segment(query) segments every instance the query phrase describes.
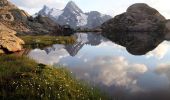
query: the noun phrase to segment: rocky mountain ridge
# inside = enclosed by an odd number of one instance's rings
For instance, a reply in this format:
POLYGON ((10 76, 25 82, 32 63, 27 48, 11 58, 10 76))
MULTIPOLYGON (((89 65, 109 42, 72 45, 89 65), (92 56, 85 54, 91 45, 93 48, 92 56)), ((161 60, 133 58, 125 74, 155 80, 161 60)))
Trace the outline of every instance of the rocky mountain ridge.
POLYGON ((52 19, 61 25, 69 25, 73 28, 83 27, 84 28, 94 28, 99 26, 106 21, 112 18, 112 17, 108 15, 102 14, 96 11, 92 11, 88 13, 84 13, 73 1, 72 1, 68 2, 68 3, 63 10, 59 10, 54 8, 50 8, 46 6, 42 7, 44 8, 40 10, 37 14, 38 15, 40 15, 48 17, 52 19))
MULTIPOLYGON (((63 28, 58 24, 54 22, 54 21, 47 17, 39 16, 38 16, 35 18, 34 18, 28 14, 28 13, 23 10, 20 9, 16 6, 11 3, 7 0, 1 0, 0 3, 0 19, 1 23, 8 27, 9 28, 17 32, 17 34, 48 34, 57 33, 58 31, 62 32, 63 28)), ((57 35, 59 35, 58 33, 57 35)))

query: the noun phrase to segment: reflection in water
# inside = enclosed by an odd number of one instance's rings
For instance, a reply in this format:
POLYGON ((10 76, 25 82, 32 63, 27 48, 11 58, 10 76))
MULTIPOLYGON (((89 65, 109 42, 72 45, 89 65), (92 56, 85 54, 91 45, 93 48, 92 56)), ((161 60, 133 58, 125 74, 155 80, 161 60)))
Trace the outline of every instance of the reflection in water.
POLYGON ((159 44, 158 46, 155 50, 148 53, 147 56, 150 57, 155 56, 159 59, 161 59, 165 56, 168 51, 169 47, 170 49, 170 44, 166 41, 167 42, 163 42, 160 46, 159 44))
POLYGON ((112 41, 116 43, 125 47, 126 47, 127 51, 132 54, 135 55, 144 55, 150 51, 156 48, 160 43, 164 41, 164 37, 163 33, 159 32, 129 32, 125 31, 127 32, 113 32, 113 34, 105 33, 103 35, 112 41))
POLYGON ((55 45, 51 48, 52 47, 47 48, 44 50, 36 49, 32 50, 29 54, 30 57, 41 63, 48 64, 52 65, 56 63, 59 63, 60 59, 64 58, 65 57, 69 56, 69 55, 65 49, 63 45, 55 45), (54 48, 56 49, 51 49, 54 48))
POLYGON ((170 100, 169 93, 170 95, 170 63, 169 63, 170 51, 167 49, 170 49, 169 43, 165 41, 161 44, 154 50, 145 55, 141 56, 134 56, 128 53, 124 47, 117 45, 110 41, 104 38, 99 34, 87 33, 89 34, 82 33, 78 33, 74 35, 78 38, 77 39, 76 43, 72 45, 59 45, 57 44, 44 50, 36 49, 32 50, 29 54, 30 57, 36 60, 41 63, 50 64, 52 65, 59 64, 67 66, 74 74, 78 79, 86 81, 95 86, 97 86, 108 93, 114 98, 118 98, 115 100, 170 100))
POLYGON ((89 34, 77 33, 79 34, 75 34, 75 36, 77 39, 76 43, 72 45, 68 45, 65 47, 68 52, 71 56, 75 56, 82 47, 86 44, 94 46, 99 45, 101 42, 106 41, 108 41, 99 34, 98 36, 97 36, 93 34, 89 34))
POLYGON ((105 85, 108 87, 112 86, 112 85, 116 86, 120 86, 133 89, 131 90, 133 91, 137 91, 134 89, 138 89, 140 88, 136 88, 136 84, 138 76, 141 74, 142 74, 148 70, 146 66, 142 64, 131 64, 123 57, 112 57, 106 56, 102 57, 94 58, 93 60, 86 62, 86 65, 82 65, 83 69, 81 68, 73 68, 75 69, 79 69, 79 72, 74 72, 80 76, 77 76, 81 79, 87 79, 93 82, 105 85), (135 88, 131 88, 134 87, 135 85, 135 88))
POLYGON ((170 63, 162 63, 164 64, 159 64, 157 68, 155 70, 156 73, 161 75, 165 75, 169 80, 170 83, 170 63))

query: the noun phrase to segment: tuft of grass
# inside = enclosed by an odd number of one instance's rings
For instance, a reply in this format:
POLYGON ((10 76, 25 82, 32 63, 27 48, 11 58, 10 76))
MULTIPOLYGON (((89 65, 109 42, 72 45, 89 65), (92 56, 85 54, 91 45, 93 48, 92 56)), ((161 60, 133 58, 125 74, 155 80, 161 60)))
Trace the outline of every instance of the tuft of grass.
POLYGON ((29 58, 24 56, 6 55, 2 55, 0 58, 0 99, 3 100, 107 100, 105 96, 104 96, 97 90, 88 86, 87 84, 84 84, 79 81, 74 79, 69 71, 61 67, 57 67, 47 66, 42 64, 38 64, 33 60, 29 59, 29 58))
POLYGON ((47 46, 49 46, 55 44, 71 44, 75 43, 75 39, 76 40, 73 36, 52 36, 46 35, 38 36, 34 36, 28 35, 30 36, 18 36, 25 41, 25 48, 43 48, 47 46))

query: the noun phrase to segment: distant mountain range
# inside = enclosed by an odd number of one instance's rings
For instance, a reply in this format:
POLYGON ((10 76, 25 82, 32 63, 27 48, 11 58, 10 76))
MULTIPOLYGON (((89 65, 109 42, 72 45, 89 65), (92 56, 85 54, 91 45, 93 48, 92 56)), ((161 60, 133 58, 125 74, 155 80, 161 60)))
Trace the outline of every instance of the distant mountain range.
POLYGON ((70 1, 63 10, 59 10, 54 8, 52 8, 45 6, 36 14, 39 15, 40 15, 51 18, 53 20, 59 24, 62 25, 69 25, 73 28, 79 28, 77 27, 88 28, 94 28, 99 26, 108 20, 112 18, 112 17, 108 15, 102 14, 101 13, 96 11, 92 11, 88 13, 84 13, 73 1, 70 1))

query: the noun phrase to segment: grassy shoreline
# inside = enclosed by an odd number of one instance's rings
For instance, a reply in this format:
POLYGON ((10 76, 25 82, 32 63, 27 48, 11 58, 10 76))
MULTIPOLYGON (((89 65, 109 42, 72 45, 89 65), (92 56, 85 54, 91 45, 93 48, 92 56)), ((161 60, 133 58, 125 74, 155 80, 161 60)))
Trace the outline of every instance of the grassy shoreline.
POLYGON ((25 48, 43 48, 47 46, 49 46, 55 44, 71 44, 75 43, 76 40, 75 37, 71 36, 55 36, 44 35, 40 36, 19 36, 21 39, 25 41, 24 49, 25 48))
MULTIPOLYGON (((102 93, 98 90, 91 87, 87 84, 78 80, 76 80, 68 70, 60 66, 55 67, 36 63, 35 61, 29 58, 25 55, 20 55, 16 53, 17 54, 11 54, 5 55, 7 54, 0 55, 0 99, 3 100, 107 100, 103 93, 102 93)), ((72 44, 75 42, 75 38, 71 36, 66 37, 60 36, 61 37, 49 36, 18 36, 25 41, 25 42, 24 48, 30 49, 37 48, 43 48, 47 46, 49 46, 53 44, 72 44)))
POLYGON ((101 94, 100 92, 95 89, 93 89, 86 84, 84 84, 73 78, 70 72, 67 70, 63 68, 59 67, 55 68, 51 66, 47 66, 42 64, 39 64, 25 56, 7 55, 2 55, 0 58, 0 63, 1 61, 0 68, 0 99, 5 100, 22 100, 20 99, 29 100, 80 100, 106 100, 106 97, 101 94))

